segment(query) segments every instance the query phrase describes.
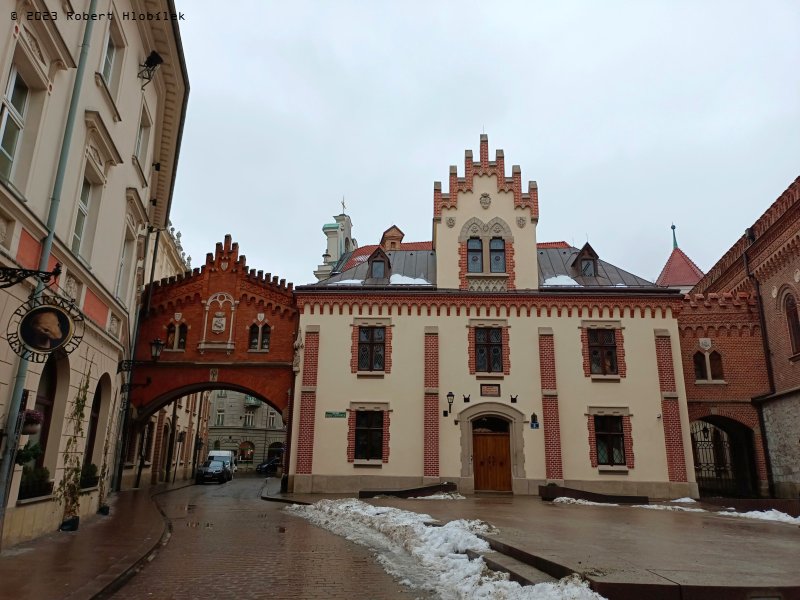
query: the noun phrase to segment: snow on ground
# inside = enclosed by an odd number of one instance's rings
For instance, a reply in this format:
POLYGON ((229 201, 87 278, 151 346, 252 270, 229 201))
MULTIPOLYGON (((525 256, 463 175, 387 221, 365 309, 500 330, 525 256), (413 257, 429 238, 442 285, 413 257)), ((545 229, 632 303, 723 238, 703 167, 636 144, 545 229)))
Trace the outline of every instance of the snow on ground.
POLYGON ((773 509, 765 511, 750 511, 741 513, 726 511, 717 513, 726 516, 730 516, 762 520, 775 521, 792 524, 800 525, 800 517, 793 517, 785 513, 773 509))
MULTIPOLYGON (((735 512, 735 508, 724 508, 719 511, 708 511, 705 509, 692 507, 676 506, 668 504, 649 504, 647 505, 629 505, 633 508, 641 508, 653 510, 673 511, 682 512, 707 512, 724 516, 731 516, 761 520, 781 522, 800 525, 800 517, 793 517, 787 514, 773 509, 765 511, 752 511, 741 513, 735 512)), ((586 505, 595 506, 619 506, 618 504, 610 503, 600 503, 566 497, 559 497, 553 500, 553 503, 586 505)), ((687 498, 672 499, 670 503, 696 503, 695 499, 687 498)))
POLYGON ((425 525, 434 519, 428 515, 389 507, 373 506, 355 499, 321 500, 312 505, 286 507, 287 511, 373 550, 379 562, 387 572, 409 587, 435 592, 441 600, 473 599, 500 600, 604 600, 576 576, 565 578, 556 583, 544 583, 524 587, 508 580, 508 575, 487 570, 483 559, 469 561, 465 553, 468 549, 480 552, 489 552, 488 543, 478 537, 476 533, 491 533, 494 529, 483 521, 455 520, 440 527, 425 525))
POLYGON ((553 500, 554 503, 573 504, 585 505, 594 506, 619 506, 618 504, 612 503, 601 503, 580 499, 576 499, 568 497, 558 497, 553 500))
POLYGON ((634 508, 641 508, 655 510, 677 511, 682 512, 708 512, 701 508, 686 507, 680 506, 663 505, 655 504, 650 504, 648 505, 633 505, 634 508))
POLYGON ((408 498, 414 500, 450 500, 454 499, 457 500, 461 500, 466 499, 466 497, 456 492, 445 492, 441 493, 425 496, 415 497, 408 498))

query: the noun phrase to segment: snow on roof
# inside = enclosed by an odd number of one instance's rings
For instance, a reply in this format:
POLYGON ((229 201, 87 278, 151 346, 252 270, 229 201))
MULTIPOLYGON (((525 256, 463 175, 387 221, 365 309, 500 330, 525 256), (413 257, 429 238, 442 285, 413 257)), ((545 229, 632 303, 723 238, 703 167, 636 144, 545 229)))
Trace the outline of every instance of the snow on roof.
POLYGON ((544 280, 543 283, 544 286, 581 286, 574 279, 566 275, 558 275, 544 280))
POLYGON ((352 279, 348 279, 350 280, 342 280, 330 283, 327 285, 357 285, 359 286, 363 284, 363 280, 352 279))
POLYGON ((413 278, 409 277, 399 274, 392 274, 390 278, 390 284, 395 285, 431 285, 431 283, 423 278, 413 278))

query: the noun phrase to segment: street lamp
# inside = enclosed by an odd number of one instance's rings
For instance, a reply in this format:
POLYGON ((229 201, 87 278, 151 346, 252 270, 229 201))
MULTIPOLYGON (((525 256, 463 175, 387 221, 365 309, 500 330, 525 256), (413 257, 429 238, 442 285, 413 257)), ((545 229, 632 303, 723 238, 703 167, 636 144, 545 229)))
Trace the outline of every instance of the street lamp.
POLYGON ((453 392, 449 392, 446 396, 447 401, 448 405, 448 410, 444 412, 443 416, 446 417, 451 413, 455 395, 454 394, 453 392))
POLYGON ((165 344, 160 338, 156 338, 150 342, 151 357, 153 361, 157 361, 159 359, 165 344))

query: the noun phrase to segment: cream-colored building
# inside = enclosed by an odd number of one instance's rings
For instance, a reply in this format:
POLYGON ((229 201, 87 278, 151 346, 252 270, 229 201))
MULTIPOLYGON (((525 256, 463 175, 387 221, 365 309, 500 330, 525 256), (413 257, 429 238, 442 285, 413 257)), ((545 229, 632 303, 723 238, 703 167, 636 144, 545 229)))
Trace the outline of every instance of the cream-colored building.
POLYGON ((519 166, 506 176, 502 150, 490 162, 487 136, 481 136, 479 161, 467 151, 463 178, 451 167, 448 194, 434 183, 432 242, 403 242, 403 232, 395 225, 385 231, 380 242, 343 253, 325 280, 295 289, 301 317, 302 359, 294 397, 289 486, 296 492, 351 492, 367 489, 406 488, 442 481, 456 481, 462 492, 489 491, 537 494, 539 485, 553 483, 590 491, 659 497, 696 496, 676 315, 682 303, 678 290, 662 288, 606 262, 588 243, 579 249, 562 242, 538 242, 536 231, 539 214, 538 186, 533 181, 523 190, 519 166))
POLYGON ((63 337, 71 340, 58 351, 27 352, 27 360, 14 351, 22 306, 37 289, 37 279, 31 276, 0 291, 0 416, 3 426, 1 487, 7 496, 2 508, 2 542, 6 546, 57 529, 65 513, 53 494, 63 479, 65 460, 97 466, 99 481, 87 476, 80 499, 80 515, 92 514, 109 491, 121 451, 119 444, 126 373, 117 371, 120 360, 129 359, 140 287, 150 275, 148 258, 155 245, 152 229, 164 229, 168 221, 189 87, 177 20, 135 18, 146 13, 177 13, 171 0, 85 0, 58 2, 0 0, 3 19, 0 41, 0 264, 5 274, 20 269, 52 271, 56 263, 62 264, 58 281, 36 294, 78 316, 77 321, 61 323, 63 337), (45 418, 37 434, 17 436, 17 422, 12 418, 23 409, 37 409, 45 418), (22 447, 36 441, 45 453, 21 466, 14 464, 14 446, 22 447), (88 377, 87 398, 81 419, 76 404, 83 379, 88 377))

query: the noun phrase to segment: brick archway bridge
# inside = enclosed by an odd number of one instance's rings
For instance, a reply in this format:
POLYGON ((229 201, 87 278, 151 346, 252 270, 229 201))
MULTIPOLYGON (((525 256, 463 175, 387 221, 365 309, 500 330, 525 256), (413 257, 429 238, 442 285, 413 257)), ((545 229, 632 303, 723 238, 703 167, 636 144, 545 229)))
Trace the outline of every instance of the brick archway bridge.
POLYGON ((298 324, 298 313, 292 291, 292 284, 247 267, 245 256, 238 253, 238 245, 227 234, 223 243, 217 243, 214 254, 208 253, 203 267, 154 283, 145 290, 146 306, 141 315, 135 351, 130 398, 140 422, 177 398, 197 391, 223 389, 245 392, 266 402, 286 416, 294 379, 295 341, 298 324), (166 343, 159 360, 151 361, 150 342, 158 337, 166 343))

